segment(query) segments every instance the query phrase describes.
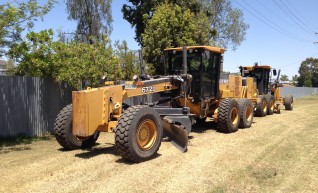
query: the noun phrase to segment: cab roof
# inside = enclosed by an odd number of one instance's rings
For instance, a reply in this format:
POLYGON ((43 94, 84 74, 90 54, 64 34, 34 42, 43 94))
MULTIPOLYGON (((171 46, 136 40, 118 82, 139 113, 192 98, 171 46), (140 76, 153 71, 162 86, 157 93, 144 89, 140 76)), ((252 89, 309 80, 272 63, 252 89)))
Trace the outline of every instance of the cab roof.
MULTIPOLYGON (((187 50, 194 49, 202 49, 215 52, 223 54, 225 51, 225 49, 217 47, 211 46, 186 46, 187 50)), ((178 51, 182 51, 183 49, 183 47, 177 47, 175 48, 166 48, 165 51, 171 51, 175 50, 178 51)))
POLYGON ((271 66, 266 65, 263 65, 259 66, 242 66, 245 70, 249 70, 250 71, 256 68, 269 69, 271 69, 271 66))

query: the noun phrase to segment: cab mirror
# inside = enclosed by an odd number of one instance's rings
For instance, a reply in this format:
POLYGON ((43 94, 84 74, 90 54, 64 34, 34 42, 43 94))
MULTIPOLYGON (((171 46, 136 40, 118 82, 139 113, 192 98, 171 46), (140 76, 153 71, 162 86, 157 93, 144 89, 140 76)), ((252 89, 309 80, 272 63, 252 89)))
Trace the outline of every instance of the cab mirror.
POLYGON ((277 72, 275 68, 273 71, 273 75, 276 76, 277 74, 277 72))

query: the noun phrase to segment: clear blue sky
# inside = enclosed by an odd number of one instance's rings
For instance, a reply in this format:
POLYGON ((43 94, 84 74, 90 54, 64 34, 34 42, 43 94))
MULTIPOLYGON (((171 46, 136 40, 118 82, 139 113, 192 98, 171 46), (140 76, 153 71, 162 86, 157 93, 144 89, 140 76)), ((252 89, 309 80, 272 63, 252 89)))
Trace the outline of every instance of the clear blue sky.
MULTIPOLYGON (((318 34, 314 35, 318 30, 318 0, 266 0, 232 0, 233 7, 242 9, 244 15, 244 19, 250 26, 247 32, 246 39, 236 51, 228 50, 224 55, 224 70, 232 72, 237 72, 240 65, 253 65, 255 61, 263 65, 269 65, 282 70, 282 74, 286 74, 290 77, 298 73, 299 64, 308 57, 314 57, 318 58, 318 45, 312 42, 318 42, 318 34)), ((140 49, 134 38, 134 30, 128 22, 124 20, 121 11, 121 7, 127 1, 123 0, 113 0, 112 6, 113 24, 113 31, 111 37, 111 41, 120 40, 126 40, 130 49, 140 49)), ((44 18, 44 22, 37 22, 34 29, 36 31, 51 28, 55 30, 62 29, 63 31, 70 32, 74 31, 76 27, 76 23, 68 20, 64 0, 60 0, 53 10, 44 18)), ((39 2, 46 2, 42 0, 39 2)))

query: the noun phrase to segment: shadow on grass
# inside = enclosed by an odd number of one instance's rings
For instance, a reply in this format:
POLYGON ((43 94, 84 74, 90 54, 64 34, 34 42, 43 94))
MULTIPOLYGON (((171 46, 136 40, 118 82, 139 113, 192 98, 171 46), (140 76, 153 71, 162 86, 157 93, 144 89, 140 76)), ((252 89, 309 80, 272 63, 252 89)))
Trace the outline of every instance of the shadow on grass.
POLYGON ((130 165, 133 165, 146 162, 148 161, 152 161, 150 160, 155 159, 161 156, 162 155, 158 153, 156 154, 149 159, 145 161, 137 163, 138 162, 134 162, 130 160, 123 158, 119 158, 121 159, 116 160, 116 163, 122 163, 130 165))
POLYGON ((8 137, 4 138, 0 137, 0 148, 3 147, 7 147, 19 145, 31 144, 33 142, 40 141, 49 140, 53 138, 53 136, 47 135, 48 136, 38 137, 28 137, 21 135, 22 136, 12 137, 8 137))
POLYGON ((116 154, 116 150, 115 145, 113 145, 109 147, 96 147, 96 146, 90 149, 86 149, 87 151, 76 154, 75 156, 79 158, 87 159, 104 154, 116 154))
MULTIPOLYGON (((139 164, 130 160, 120 157, 117 152, 116 148, 114 144, 107 144, 112 146, 104 147, 98 147, 94 146, 93 148, 87 149, 83 149, 84 152, 79 153, 74 156, 80 158, 85 159, 89 159, 93 157, 98 156, 105 154, 111 154, 117 157, 119 156, 118 160, 114 161, 117 163, 122 163, 130 165, 139 164)), ((157 153, 152 157, 148 160, 154 159, 162 155, 157 153)), ((61 147, 60 151, 66 152, 67 151, 62 148, 61 147)))
POLYGON ((198 123, 192 126, 192 128, 191 132, 198 133, 203 133, 207 131, 208 130, 213 130, 217 131, 217 124, 215 122, 211 121, 209 121, 202 123, 198 123))
POLYGON ((1 148, 0 149, 0 154, 3 154, 15 151, 21 151, 30 150, 33 148, 24 146, 21 147, 18 147, 12 146, 13 147, 1 148))

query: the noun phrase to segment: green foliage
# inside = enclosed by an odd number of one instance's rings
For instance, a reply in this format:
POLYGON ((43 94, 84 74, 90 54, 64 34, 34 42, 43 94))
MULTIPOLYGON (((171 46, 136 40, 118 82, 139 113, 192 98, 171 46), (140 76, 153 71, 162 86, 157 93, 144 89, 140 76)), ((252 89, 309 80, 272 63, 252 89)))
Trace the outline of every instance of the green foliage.
POLYGON ((244 40, 248 26, 243 19, 243 14, 241 10, 233 8, 230 0, 150 0, 146 1, 140 0, 128 0, 129 4, 124 4, 122 10, 125 19, 134 26, 136 35, 135 38, 138 43, 143 46, 147 46, 143 39, 143 34, 146 30, 147 23, 151 21, 157 8, 163 4, 168 4, 170 3, 178 6, 185 10, 190 10, 198 20, 198 21, 202 21, 200 18, 203 14, 210 19, 205 23, 207 28, 209 29, 209 33, 204 38, 209 38, 209 45, 219 46, 225 48, 230 47, 235 50, 244 40))
POLYGON ((129 51, 127 43, 124 39, 121 44, 119 41, 114 42, 116 43, 114 44, 115 48, 114 52, 118 59, 118 63, 119 63, 121 69, 123 69, 122 75, 122 79, 125 80, 132 80, 133 76, 136 75, 140 74, 139 62, 139 58, 136 54, 136 51, 130 50, 129 51))
POLYGON ((283 81, 289 81, 289 79, 287 75, 281 75, 280 80, 283 81))
POLYGON ((76 89, 80 89, 87 86, 99 86, 102 76, 107 75, 109 79, 114 80, 121 77, 121 71, 117 58, 113 56, 113 51, 106 37, 103 41, 93 44, 89 44, 74 42, 65 43, 58 41, 53 41, 53 30, 45 30, 38 33, 32 32, 27 35, 27 41, 24 41, 12 48, 9 52, 11 57, 19 60, 19 65, 17 68, 17 75, 23 75, 40 77, 51 78, 61 81, 64 81, 68 83, 76 89))
POLYGON ((291 79, 292 85, 297 86, 298 86, 298 79, 299 79, 298 75, 294 75, 293 77, 292 75, 292 81, 291 79))
POLYGON ((77 27, 75 39, 78 41, 92 44, 93 43, 102 40, 104 35, 110 35, 112 28, 112 20, 113 22, 111 11, 111 6, 112 0, 66 0, 67 10, 69 14, 68 19, 77 21, 77 27))
POLYGON ((233 8, 230 0, 200 0, 203 8, 202 8, 207 14, 209 18, 210 32, 210 45, 213 45, 226 48, 230 47, 234 50, 245 40, 246 31, 250 26, 244 22, 243 18, 243 14, 241 10, 233 8))
POLYGON ((9 54, 11 58, 15 58, 19 63, 16 74, 19 75, 25 75, 37 77, 46 77, 53 78, 57 76, 58 72, 58 68, 54 62, 55 57, 54 48, 55 44, 53 41, 53 30, 45 30, 38 33, 32 32, 28 33, 26 37, 28 41, 23 41, 19 44, 17 44, 9 50, 9 54))
POLYGON ((202 45, 208 43, 208 36, 209 30, 207 25, 208 19, 203 13, 199 13, 196 15, 192 13, 190 9, 184 9, 177 5, 169 4, 163 4, 158 6, 156 10, 153 15, 152 19, 148 22, 142 37, 144 45, 143 48, 144 57, 148 63, 154 64, 155 70, 157 74, 163 74, 163 68, 160 64, 160 56, 165 48, 171 47, 175 47, 189 45, 202 45))
POLYGON ((298 82, 299 86, 314 87, 318 87, 318 59, 316 58, 307 58, 306 60, 302 62, 299 68, 299 71, 298 71, 300 75, 298 79, 298 82))
POLYGON ((140 0, 126 0, 130 3, 128 4, 124 4, 122 8, 123 15, 126 20, 134 27, 135 27, 135 35, 136 33, 135 39, 141 46, 145 45, 143 41, 142 40, 142 33, 144 33, 147 23, 152 17, 153 13, 157 7, 163 3, 172 3, 181 7, 189 8, 192 12, 199 12, 200 8, 200 3, 196 0, 146 0, 148 1, 140 0))
POLYGON ((232 8, 231 0, 191 0, 187 1, 183 0, 150 0, 146 1, 138 0, 128 0, 129 4, 124 4, 122 10, 125 19, 135 27, 136 36, 135 39, 142 45, 146 61, 154 66, 155 73, 160 74, 164 73, 159 63, 161 53, 165 48, 170 47, 194 45, 210 45, 222 47, 236 49, 243 41, 249 26, 243 21, 243 15, 241 10, 232 8))
POLYGON ((27 1, 23 1, 21 2, 17 1, 13 1, 2 4, 0 4, 0 57, 6 54, 6 48, 10 48, 22 40, 21 36, 21 32, 25 30, 25 29, 30 30, 33 26, 35 21, 39 18, 41 18, 46 14, 53 8, 54 0, 48 0, 46 4, 41 7, 36 0, 29 0, 27 1))

